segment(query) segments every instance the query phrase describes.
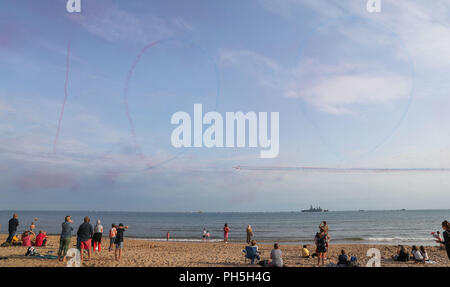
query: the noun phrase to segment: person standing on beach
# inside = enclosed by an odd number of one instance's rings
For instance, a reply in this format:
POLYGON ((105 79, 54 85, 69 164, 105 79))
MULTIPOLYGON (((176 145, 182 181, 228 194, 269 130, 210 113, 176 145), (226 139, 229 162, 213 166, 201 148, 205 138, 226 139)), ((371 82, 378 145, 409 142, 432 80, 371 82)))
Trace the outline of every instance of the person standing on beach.
POLYGON ((252 240, 253 235, 253 231, 251 225, 248 225, 247 230, 246 228, 247 238, 247 244, 251 244, 250 243, 252 240))
POLYGON ((320 232, 316 233, 315 239, 316 248, 316 252, 318 255, 318 265, 320 265, 322 261, 322 267, 324 265, 324 261, 327 253, 327 236, 322 228, 321 230, 320 228, 320 232))
POLYGON ((227 243, 228 243, 228 237, 230 229, 231 228, 229 228, 227 223, 225 223, 224 228, 224 242, 227 243))
POLYGON ((58 253, 58 260, 62 261, 61 260, 61 256, 64 263, 66 260, 66 255, 68 250, 70 246, 73 228, 71 225, 72 221, 70 216, 65 216, 65 220, 62 224, 62 229, 60 237, 60 243, 58 253))
POLYGON ((117 229, 117 233, 115 241, 115 260, 117 261, 121 259, 123 246, 124 246, 124 233, 127 228, 128 230, 128 226, 125 226, 121 223, 120 223, 117 229))
POLYGON ((445 246, 448 258, 450 261, 450 223, 446 220, 442 222, 442 227, 444 231, 443 234, 444 246, 445 246))
POLYGON ((101 222, 99 218, 94 228, 93 241, 93 252, 95 253, 96 250, 98 250, 98 252, 101 252, 101 244, 103 229, 103 225, 102 227, 101 222))
POLYGON ((12 240, 17 231, 17 227, 19 226, 18 215, 15 213, 14 213, 12 218, 9 221, 8 229, 9 233, 7 240, 8 243, 11 243, 12 240))
POLYGON ((206 239, 206 235, 207 233, 206 228, 204 228, 202 234, 202 241, 205 241, 206 239))
POLYGON ((114 246, 115 239, 117 234, 117 228, 115 224, 112 224, 112 226, 110 230, 109 231, 109 238, 110 240, 109 251, 112 251, 114 246))
POLYGON ((87 250, 88 252, 88 260, 90 260, 91 256, 91 241, 93 234, 93 228, 91 224, 90 223, 90 217, 86 216, 83 223, 79 226, 79 228, 77 232, 77 236, 80 243, 80 259, 82 262, 83 258, 83 250, 87 250))

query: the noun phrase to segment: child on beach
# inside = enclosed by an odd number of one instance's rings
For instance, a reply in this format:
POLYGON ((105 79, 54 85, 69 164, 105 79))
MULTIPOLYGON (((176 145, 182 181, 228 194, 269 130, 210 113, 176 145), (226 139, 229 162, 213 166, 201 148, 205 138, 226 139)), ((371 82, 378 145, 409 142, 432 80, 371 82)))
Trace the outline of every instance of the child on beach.
POLYGON ((112 226, 110 230, 109 231, 109 238, 110 240, 109 251, 112 251, 113 249, 114 244, 117 232, 116 225, 114 224, 112 224, 112 226))
POLYGON ((206 237, 207 242, 210 238, 210 234, 208 230, 207 229, 206 236, 206 237))
POLYGON ((207 232, 205 228, 204 227, 202 234, 202 240, 204 241, 206 238, 206 234, 207 232))
POLYGON ((338 258, 338 262, 337 265, 339 266, 346 267, 348 266, 350 262, 347 255, 346 256, 346 252, 343 248, 341 251, 341 253, 338 258))
POLYGON ((24 246, 29 247, 33 245, 33 242, 31 241, 34 235, 29 233, 30 232, 26 231, 22 234, 21 238, 22 240, 22 246, 24 246))
POLYGON ((99 218, 94 228, 93 241, 93 252, 95 253, 96 249, 99 252, 101 252, 101 244, 103 229, 103 225, 102 227, 101 222, 99 218))
POLYGON ((117 234, 115 240, 115 260, 118 261, 121 259, 124 239, 124 233, 127 228, 128 230, 128 226, 124 226, 121 222, 117 228, 117 234))
POLYGON ((37 247, 41 247, 46 245, 48 237, 45 231, 41 230, 39 230, 39 234, 36 236, 35 245, 37 247))
POLYGON ((424 259, 422 255, 417 247, 418 246, 413 245, 412 248, 412 256, 416 263, 417 262, 424 262, 424 259))
POLYGON ((225 223, 224 227, 223 231, 224 229, 224 242, 227 243, 228 243, 228 236, 230 229, 231 228, 229 228, 227 223, 225 223))
POLYGON ((302 258, 310 258, 310 251, 307 249, 307 245, 303 245, 302 254, 302 258))
POLYGON ((169 230, 166 234, 166 239, 168 242, 170 238, 170 234, 169 230))

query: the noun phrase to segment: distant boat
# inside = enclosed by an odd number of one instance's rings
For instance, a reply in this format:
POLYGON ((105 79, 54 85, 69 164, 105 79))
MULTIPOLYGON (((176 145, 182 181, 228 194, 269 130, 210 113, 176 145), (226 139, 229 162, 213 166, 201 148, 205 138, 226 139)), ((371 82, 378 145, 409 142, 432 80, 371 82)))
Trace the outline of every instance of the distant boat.
POLYGON ((309 209, 303 210, 300 211, 303 212, 328 212, 328 210, 325 210, 320 207, 321 206, 314 207, 311 205, 309 209))
POLYGON ((400 211, 406 211, 406 209, 400 209, 400 211))
POLYGON ((363 209, 359 210, 359 212, 364 212, 366 210, 361 210, 363 209))

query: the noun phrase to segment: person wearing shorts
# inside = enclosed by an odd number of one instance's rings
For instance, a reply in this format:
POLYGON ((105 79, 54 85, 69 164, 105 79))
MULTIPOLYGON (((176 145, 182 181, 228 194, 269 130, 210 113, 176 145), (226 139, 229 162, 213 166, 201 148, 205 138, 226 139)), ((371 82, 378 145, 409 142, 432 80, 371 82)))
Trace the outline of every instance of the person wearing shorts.
POLYGON ((83 250, 87 250, 88 254, 88 260, 90 260, 91 256, 91 241, 94 231, 93 233, 93 228, 91 224, 90 223, 90 217, 86 216, 83 223, 79 226, 79 228, 77 232, 77 236, 79 240, 80 244, 80 259, 82 262, 83 258, 83 250))
POLYGON ((117 228, 117 232, 115 240, 115 260, 117 261, 121 259, 123 246, 125 245, 123 243, 124 239, 124 233, 127 228, 128 230, 128 226, 124 226, 121 222, 117 228))
POLYGON ((328 247, 327 240, 327 236, 324 230, 320 228, 320 232, 316 233, 315 240, 316 247, 316 251, 318 255, 318 265, 322 264, 323 267, 325 259, 327 252, 327 245, 328 247))
POLYGON ((109 246, 109 251, 112 251, 114 246, 115 240, 117 233, 117 229, 115 224, 112 224, 112 226, 109 232, 110 245, 109 246))

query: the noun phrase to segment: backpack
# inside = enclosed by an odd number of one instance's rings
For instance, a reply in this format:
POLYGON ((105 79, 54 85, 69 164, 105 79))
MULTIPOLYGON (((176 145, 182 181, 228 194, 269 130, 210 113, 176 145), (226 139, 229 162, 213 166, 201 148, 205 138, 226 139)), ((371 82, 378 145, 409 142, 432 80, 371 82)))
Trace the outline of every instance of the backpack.
POLYGON ((27 256, 35 256, 39 255, 36 251, 34 247, 29 247, 27 250, 26 254, 24 255, 27 256))

